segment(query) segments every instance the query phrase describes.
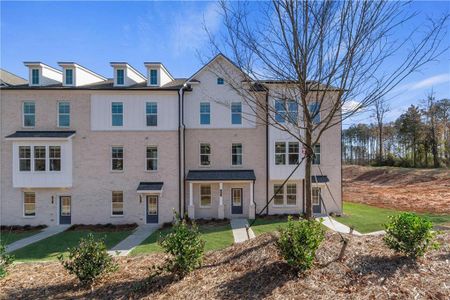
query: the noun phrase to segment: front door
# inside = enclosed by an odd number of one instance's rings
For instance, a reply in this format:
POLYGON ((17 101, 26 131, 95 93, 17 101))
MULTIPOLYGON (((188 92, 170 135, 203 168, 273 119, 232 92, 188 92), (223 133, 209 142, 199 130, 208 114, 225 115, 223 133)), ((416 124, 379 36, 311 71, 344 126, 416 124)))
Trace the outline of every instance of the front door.
POLYGON ((146 198, 146 222, 149 223, 158 223, 158 195, 147 195, 146 198))
POLYGON ((312 199, 313 209, 313 213, 320 214, 321 212, 321 204, 322 200, 321 193, 321 188, 319 187, 312 187, 312 199))
POLYGON ((243 203, 242 198, 243 192, 242 188, 232 188, 231 190, 232 206, 231 204, 232 210, 232 214, 242 214, 243 212, 243 203))
POLYGON ((62 224, 71 224, 71 196, 60 196, 59 215, 59 223, 62 224))

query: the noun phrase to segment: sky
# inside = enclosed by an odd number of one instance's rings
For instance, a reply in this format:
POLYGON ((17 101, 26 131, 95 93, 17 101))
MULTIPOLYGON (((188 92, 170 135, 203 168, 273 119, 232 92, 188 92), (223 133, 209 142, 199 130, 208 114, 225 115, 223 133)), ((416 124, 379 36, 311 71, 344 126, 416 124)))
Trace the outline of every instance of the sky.
MULTIPOLYGON (((0 24, 0 67, 23 77, 27 78, 27 68, 23 65, 23 61, 41 61, 57 68, 57 61, 74 61, 106 77, 112 77, 111 61, 126 61, 141 72, 145 70, 143 61, 161 61, 174 77, 188 77, 197 71, 210 53, 208 37, 203 28, 205 24, 212 33, 217 33, 223 29, 222 20, 216 3, 204 1, 168 2, 121 2, 115 1, 83 2, 1 1, 0 24)), ((388 121, 395 119, 412 104, 418 104, 432 89, 437 99, 450 98, 450 52, 447 52, 440 60, 429 64, 402 83, 389 97, 391 109, 387 117, 388 121)), ((427 16, 435 17, 446 11, 450 13, 450 1, 417 1, 412 3, 411 10, 418 13, 415 23, 422 22, 427 16)), ((344 127, 356 122, 371 122, 370 113, 366 112, 346 121, 344 127)), ((399 38, 405 32, 398 32, 399 38)), ((450 44, 450 36, 445 43, 450 44)), ((259 5, 256 1, 251 5, 259 5)))

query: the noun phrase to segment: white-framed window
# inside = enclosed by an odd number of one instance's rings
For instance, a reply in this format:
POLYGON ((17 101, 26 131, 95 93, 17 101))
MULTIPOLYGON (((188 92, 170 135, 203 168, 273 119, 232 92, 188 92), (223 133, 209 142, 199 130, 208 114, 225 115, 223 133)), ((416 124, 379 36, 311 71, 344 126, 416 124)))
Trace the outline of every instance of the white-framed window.
POLYGON ((286 143, 284 142, 275 142, 275 165, 285 165, 286 163, 286 143))
POLYGON ((148 146, 146 150, 146 167, 147 171, 156 171, 158 168, 158 150, 156 146, 148 146))
POLYGON ((27 101, 23 102, 23 127, 35 127, 35 102, 33 101, 27 101))
POLYGON ((40 78, 39 74, 39 72, 40 74, 39 69, 33 69, 31 70, 32 74, 32 85, 39 85, 40 78))
POLYGON ((283 206, 284 204, 284 189, 281 184, 274 184, 273 188, 273 192, 274 194, 277 193, 274 197, 273 202, 274 206, 283 206), (278 194, 277 192, 278 190, 278 194))
POLYGON ((314 156, 312 162, 312 164, 320 164, 321 159, 320 155, 321 157, 321 150, 319 142, 318 144, 314 145, 313 152, 314 150, 314 156))
POLYGON ((211 205, 211 185, 200 185, 200 207, 210 207, 211 205))
POLYGON ((61 147, 59 146, 49 146, 49 170, 52 171, 61 171, 61 147))
POLYGON ((279 184, 274 184, 273 189, 273 193, 275 194, 280 188, 280 190, 275 196, 273 202, 274 206, 295 206, 297 203, 297 185, 294 183, 286 183, 282 188, 281 186, 283 185, 279 184))
POLYGON ((280 100, 275 100, 275 121, 279 123, 285 123, 286 119, 289 123, 297 124, 298 118, 298 104, 296 101, 292 100, 284 100, 278 99, 280 100))
POLYGON ((112 118, 112 126, 123 126, 123 103, 121 102, 112 102, 111 106, 112 118))
POLYGON ((320 104, 317 102, 315 102, 308 105, 309 112, 312 119, 312 123, 315 124, 321 123, 320 122, 321 118, 320 117, 320 104))
POLYGON ((156 102, 146 102, 146 125, 149 126, 157 126, 158 115, 157 104, 156 102))
POLYGON ((211 124, 210 105, 210 103, 208 102, 201 102, 200 105, 200 124, 203 125, 207 125, 211 124))
POLYGON ((114 146, 111 148, 112 158, 112 170, 115 171, 123 171, 124 163, 123 165, 124 155, 124 151, 122 146, 114 146))
POLYGON ((320 205, 321 193, 321 188, 319 187, 312 187, 312 204, 315 205, 320 205))
POLYGON ((38 172, 42 171, 46 171, 46 146, 34 146, 34 171, 38 172))
POLYGON ((286 184, 286 205, 289 206, 295 206, 297 203, 297 186, 298 185, 290 183, 292 184, 286 184))
POLYGON ((210 144, 205 143, 201 143, 200 146, 200 165, 203 166, 210 166, 211 162, 210 159, 211 153, 211 149, 210 144))
POLYGON ((121 191, 113 191, 112 194, 112 215, 115 216, 121 216, 124 214, 123 203, 123 192, 121 191))
POLYGON ((288 145, 288 157, 289 165, 295 165, 298 163, 299 159, 299 143, 297 142, 289 142, 288 145))
POLYGON ((116 84, 119 85, 124 85, 125 72, 124 69, 117 69, 116 72, 116 84))
POLYGON ((58 102, 58 127, 64 127, 62 128, 70 127, 70 102, 64 101, 60 102, 58 102))
POLYGON ((157 85, 158 83, 158 71, 155 69, 151 69, 150 72, 150 85, 157 85))
POLYGON ((68 85, 73 85, 73 69, 65 69, 65 84, 68 85))
POLYGON ((243 153, 242 144, 240 143, 233 143, 232 146, 232 165, 235 166, 239 166, 243 164, 243 153))
POLYGON ((25 217, 34 217, 36 214, 36 200, 35 193, 33 192, 24 192, 23 195, 23 213, 25 217))
POLYGON ((240 102, 232 102, 231 107, 231 120, 233 125, 237 125, 242 124, 242 103, 240 102))
POLYGON ((223 85, 224 83, 224 79, 220 77, 218 77, 217 80, 217 84, 219 85, 223 85))
POLYGON ((31 171, 31 147, 29 146, 19 146, 19 171, 31 171))

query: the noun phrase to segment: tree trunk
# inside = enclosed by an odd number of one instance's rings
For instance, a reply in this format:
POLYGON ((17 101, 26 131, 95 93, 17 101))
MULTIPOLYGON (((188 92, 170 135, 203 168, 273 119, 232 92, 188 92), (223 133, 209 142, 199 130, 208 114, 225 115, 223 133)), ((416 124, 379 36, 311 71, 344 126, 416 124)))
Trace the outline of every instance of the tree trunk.
POLYGON ((382 144, 383 136, 382 138, 383 132, 383 126, 381 123, 379 126, 379 151, 378 156, 380 165, 383 159, 383 142, 382 144))
POLYGON ((305 176, 305 217, 309 220, 313 218, 312 202, 311 175, 311 168, 312 164, 311 157, 311 149, 312 139, 311 134, 309 130, 306 130, 305 143, 306 148, 307 146, 306 153, 305 176))

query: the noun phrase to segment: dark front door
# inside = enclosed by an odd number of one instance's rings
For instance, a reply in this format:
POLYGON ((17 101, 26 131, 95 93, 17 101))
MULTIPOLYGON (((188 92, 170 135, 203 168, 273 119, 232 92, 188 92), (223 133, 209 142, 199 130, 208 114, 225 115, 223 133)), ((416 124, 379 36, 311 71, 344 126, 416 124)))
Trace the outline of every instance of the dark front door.
POLYGON ((313 213, 320 214, 321 212, 321 204, 322 200, 321 193, 321 188, 317 187, 313 187, 312 190, 312 199, 313 209, 313 213))
POLYGON ((158 195, 147 195, 146 198, 146 222, 149 223, 158 223, 158 195))
POLYGON ((71 196, 60 196, 59 215, 59 223, 62 224, 71 224, 71 196))
POLYGON ((231 191, 231 200, 232 214, 242 214, 243 212, 243 189, 241 188, 232 188, 231 191))

